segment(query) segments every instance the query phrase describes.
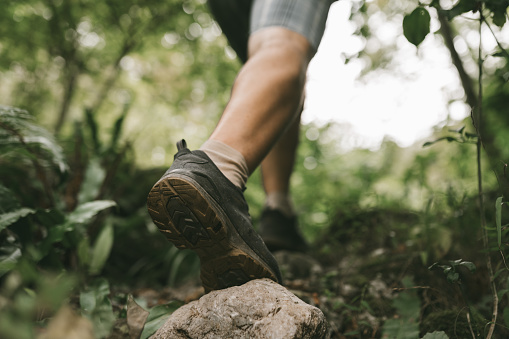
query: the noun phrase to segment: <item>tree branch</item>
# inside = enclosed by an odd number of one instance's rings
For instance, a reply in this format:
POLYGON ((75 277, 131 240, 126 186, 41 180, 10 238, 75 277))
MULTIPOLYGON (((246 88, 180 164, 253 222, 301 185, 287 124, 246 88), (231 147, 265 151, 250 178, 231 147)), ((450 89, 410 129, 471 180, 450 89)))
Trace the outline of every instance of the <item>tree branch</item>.
POLYGON ((465 69, 462 61, 459 55, 454 46, 454 42, 452 30, 451 25, 449 21, 445 16, 439 8, 438 11, 438 17, 441 25, 440 32, 444 39, 445 44, 451 54, 452 62, 459 74, 462 86, 465 91, 466 100, 468 104, 472 110, 478 105, 477 98, 474 88, 474 84, 472 78, 468 74, 465 69))

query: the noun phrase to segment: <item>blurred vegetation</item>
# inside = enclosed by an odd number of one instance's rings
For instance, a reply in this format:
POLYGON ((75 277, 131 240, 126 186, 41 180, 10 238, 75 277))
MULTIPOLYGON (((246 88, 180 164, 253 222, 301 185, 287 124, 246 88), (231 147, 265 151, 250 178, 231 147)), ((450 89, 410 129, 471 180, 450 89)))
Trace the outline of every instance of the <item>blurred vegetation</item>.
MULTIPOLYGON (((0 11, 0 249, 0 338, 42 338, 59 312, 66 307, 86 318, 96 338, 110 337, 117 320, 125 319, 128 294, 136 288, 178 286, 197 279, 199 263, 193 252, 179 251, 160 236, 145 210, 145 195, 171 162, 175 141, 185 136, 193 149, 206 139, 228 99, 232 82, 240 65, 202 0, 174 1, 7 0, 0 11)), ((416 45, 434 38, 448 49, 463 84, 465 102, 476 110, 483 103, 482 129, 477 130, 469 117, 463 121, 449 120, 436 127, 432 136, 406 149, 387 139, 378 150, 343 150, 341 141, 348 136, 346 127, 336 123, 303 125, 292 190, 303 232, 313 244, 313 255, 325 265, 336 268, 343 257, 360 257, 380 249, 387 253, 386 262, 369 259, 361 276, 338 277, 334 270, 322 278, 323 293, 332 301, 337 297, 335 277, 362 286, 380 270, 395 284, 410 289, 393 300, 389 310, 364 297, 341 302, 335 310, 353 330, 349 337, 363 337, 356 317, 366 313, 388 320, 382 330, 369 325, 373 337, 415 338, 437 330, 453 337, 451 321, 468 306, 476 333, 485 338, 484 327, 492 317, 490 279, 498 285, 499 311, 495 336, 504 337, 503 327, 509 327, 507 249, 506 183, 509 87, 509 60, 505 33, 508 1, 462 1, 419 4, 411 1, 352 1, 352 20, 365 47, 357 54, 344 58, 363 60, 365 80, 373 71, 393 70, 393 52, 401 41, 383 42, 376 33, 377 25, 397 23, 400 34, 416 45), (482 50, 483 73, 467 65, 479 65, 476 41, 469 38, 478 30, 480 10, 484 16, 482 31, 500 39, 494 50, 482 50), (478 133, 483 137, 482 180, 487 209, 479 211, 476 144, 478 133), (486 215, 489 246, 483 249, 480 215, 486 215), (467 43, 467 50, 455 57, 455 44, 448 44, 449 38, 467 43), (494 260, 495 272, 491 278, 486 268, 486 252, 494 260), (412 279, 397 276, 395 266, 404 264, 412 279), (414 286, 431 286, 431 290, 410 290, 414 286), (434 262, 440 270, 427 271, 434 262), (481 75, 483 94, 478 96, 481 75)), ((259 172, 252 175, 246 194, 256 224, 264 199, 259 172)), ((152 308, 147 323, 153 331, 175 303, 152 308)), ((428 337, 443 338, 437 331, 428 337)))

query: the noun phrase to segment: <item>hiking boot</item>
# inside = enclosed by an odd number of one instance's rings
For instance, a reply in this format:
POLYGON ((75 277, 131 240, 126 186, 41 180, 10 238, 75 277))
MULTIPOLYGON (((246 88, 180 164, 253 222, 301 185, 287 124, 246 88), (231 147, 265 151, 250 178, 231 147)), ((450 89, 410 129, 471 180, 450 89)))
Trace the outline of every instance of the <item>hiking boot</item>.
POLYGON ((281 275, 276 261, 258 234, 254 231, 246 202, 242 190, 229 181, 202 150, 190 151, 187 147, 185 141, 181 140, 177 144, 178 151, 170 168, 152 188, 147 199, 148 210, 155 224, 168 240, 181 249, 191 249, 197 253, 201 262, 201 280, 206 292, 243 284, 253 279, 266 278, 282 283, 281 275))
POLYGON ((299 230, 296 216, 288 217, 278 210, 266 208, 262 211, 260 222, 259 233, 270 251, 287 250, 301 252, 306 252, 309 248, 309 246, 303 237, 299 230))

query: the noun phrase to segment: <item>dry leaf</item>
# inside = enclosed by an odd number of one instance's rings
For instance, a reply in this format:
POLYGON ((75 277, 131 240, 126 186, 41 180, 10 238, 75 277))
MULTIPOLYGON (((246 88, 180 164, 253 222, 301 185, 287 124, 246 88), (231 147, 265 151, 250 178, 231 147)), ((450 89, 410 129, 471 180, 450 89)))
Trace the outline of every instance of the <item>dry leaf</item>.
POLYGON ((129 333, 130 339, 139 339, 140 337, 150 311, 144 309, 136 303, 132 295, 129 295, 127 305, 127 324, 129 328, 129 333))

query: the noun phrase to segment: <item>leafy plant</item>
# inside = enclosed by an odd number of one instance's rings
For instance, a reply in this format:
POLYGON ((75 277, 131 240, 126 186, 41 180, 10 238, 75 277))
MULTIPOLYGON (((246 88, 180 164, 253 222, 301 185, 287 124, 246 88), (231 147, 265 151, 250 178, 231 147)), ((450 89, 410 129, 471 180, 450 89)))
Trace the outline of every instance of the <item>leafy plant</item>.
POLYGON ((477 12, 488 11, 483 16, 492 18, 494 24, 501 27, 506 23, 507 11, 509 5, 509 1, 487 0, 483 1, 469 0, 463 0, 457 1, 451 9, 443 9, 439 0, 433 0, 428 5, 422 4, 404 17, 403 24, 404 34, 408 41, 417 46, 421 43, 430 32, 430 21, 431 17, 426 7, 434 8, 443 16, 449 20, 468 12, 477 12))
MULTIPOLYGON (((87 227, 95 220, 98 214, 115 206, 116 202, 109 200, 96 200, 79 203, 75 209, 68 211, 62 202, 57 187, 65 180, 68 167, 62 149, 49 133, 34 122, 32 117, 25 111, 10 107, 0 106, 0 161, 3 174, 0 183, 0 283, 2 287, 1 296, 7 301, 0 306, 5 323, 0 330, 0 335, 9 337, 13 326, 19 326, 26 329, 27 337, 32 331, 32 316, 41 308, 46 310, 43 314, 47 316, 57 311, 70 293, 90 276, 98 274, 102 269, 110 252, 113 241, 113 227, 110 223, 102 227, 91 247, 87 227), (10 325, 7 319, 15 317, 19 320, 10 325)), ((91 289, 82 294, 84 304, 92 320, 98 318, 93 316, 96 305, 103 305, 109 291, 106 281, 91 284, 91 289)), ((107 326, 101 327, 105 320, 100 316, 100 321, 94 321, 98 335, 102 338, 108 330, 107 326)))
POLYGON ((115 320, 115 317, 109 296, 110 292, 109 284, 107 280, 103 278, 98 278, 90 283, 80 294, 80 305, 82 310, 82 314, 91 320, 94 325, 94 330, 96 337, 101 338, 106 337, 110 332, 115 320))
POLYGON ((443 265, 435 263, 428 268, 430 270, 437 270, 441 269, 446 278, 449 283, 461 283, 461 277, 460 273, 459 268, 463 267, 468 269, 473 274, 476 270, 476 266, 472 262, 466 261, 461 260, 463 259, 457 259, 459 260, 449 261, 449 265, 443 265))
POLYGON ((478 135, 473 133, 466 132, 465 127, 465 126, 462 127, 456 130, 449 130, 449 132, 454 132, 453 136, 447 136, 441 137, 433 141, 427 142, 423 144, 423 148, 424 147, 430 146, 440 141, 444 141, 462 143, 471 144, 475 144, 477 143, 478 135))
POLYGON ((393 318, 387 320, 384 324, 382 337, 386 338, 409 339, 419 338, 419 321, 421 302, 415 291, 411 289, 412 283, 410 278, 407 277, 403 279, 404 286, 408 289, 397 295, 393 301, 393 305, 396 310, 397 315, 393 318))
POLYGON ((132 295, 129 295, 127 305, 127 321, 129 328, 130 336, 136 338, 145 339, 151 336, 163 325, 172 313, 182 306, 182 303, 177 301, 172 301, 169 303, 156 306, 147 311, 137 303, 132 295))
MULTIPOLYGON (((490 141, 490 137, 486 135, 487 130, 484 126, 483 105, 483 70, 484 57, 482 31, 483 26, 487 27, 492 34, 500 50, 499 55, 507 58, 506 63, 509 59, 509 55, 497 38, 490 24, 502 27, 506 23, 507 11, 509 1, 488 0, 484 1, 468 0, 461 0, 457 2, 449 9, 442 8, 442 2, 434 0, 427 5, 422 4, 413 12, 405 17, 403 27, 405 35, 412 44, 418 46, 430 32, 428 14, 423 13, 430 8, 435 9, 441 26, 440 30, 446 46, 450 52, 454 66, 458 70, 461 82, 465 91, 466 100, 472 111, 471 120, 477 134, 465 133, 463 128, 456 132, 460 137, 444 137, 428 144, 432 144, 440 140, 455 141, 465 143, 475 143, 477 151, 477 160, 478 197, 480 209, 480 224, 483 246, 486 252, 486 264, 488 272, 493 302, 492 319, 486 338, 492 338, 497 320, 499 299, 497 293, 497 289, 492 262, 489 252, 489 237, 484 205, 484 194, 482 172, 482 160, 481 153, 483 149, 487 150, 488 156, 496 155, 490 141), (450 21, 455 18, 469 12, 478 14, 478 28, 479 42, 476 62, 478 66, 477 95, 474 89, 474 83, 466 71, 462 60, 455 46, 450 21), (418 20, 418 15, 427 18, 418 20)), ((459 283, 463 294, 463 289, 460 278, 461 274, 458 268, 464 266, 473 272, 475 268, 472 263, 459 261, 449 261, 450 265, 432 265, 430 269, 441 268, 450 283, 459 283)), ((501 200, 497 199, 496 208, 496 224, 498 248, 501 248, 501 221, 500 212, 501 200)), ((501 183, 500 190, 507 191, 505 173, 497 178, 501 183)))
POLYGON ((146 320, 143 331, 139 339, 146 339, 153 335, 166 321, 171 315, 175 311, 183 304, 176 301, 169 302, 171 303, 156 306, 149 310, 149 314, 146 320))
MULTIPOLYGON (((157 178, 139 174, 148 184, 132 185, 132 174, 123 168, 131 169, 132 165, 126 160, 130 145, 119 141, 126 109, 114 123, 113 136, 104 142, 99 136, 101 129, 94 116, 90 115, 85 129, 77 122, 72 147, 63 149, 50 133, 36 124, 28 112, 16 108, 2 107, 0 117, 0 237, 0 297, 8 301, 0 304, 0 324, 7 324, 0 329, 0 336, 10 338, 14 327, 26 328, 26 338, 30 338, 35 328, 45 327, 49 318, 65 303, 76 303, 78 295, 83 315, 93 324, 96 338, 108 337, 117 316, 110 294, 110 279, 114 278, 113 272, 105 276, 104 271, 116 272, 115 264, 108 263, 114 251, 119 251, 118 238, 125 242, 133 233, 139 246, 143 247, 147 242, 159 245, 136 253, 134 263, 122 256, 122 265, 129 265, 119 279, 129 278, 129 274, 146 275, 152 284, 175 284, 199 271, 199 260, 188 251, 179 251, 165 241, 153 227, 139 230, 148 223, 144 199, 145 191, 157 178), (51 281, 60 293, 46 297, 47 281, 51 281), (47 310, 33 323, 33 314, 42 307, 47 310), (51 308, 41 303, 51 298, 51 308), (62 283, 54 282, 53 275, 59 276, 62 283), (119 203, 110 199, 120 195, 119 203), (25 141, 34 139, 37 143, 30 144, 25 141), (20 300, 26 306, 19 310, 20 300), (126 187, 134 189, 126 195, 126 187), (9 322, 14 317, 17 321, 9 322)), ((168 312, 154 314, 159 308, 155 308, 147 328, 154 329, 168 312)), ((123 252, 114 255, 118 261, 123 252)), ((132 247, 128 247, 129 255, 133 254, 132 247)), ((153 171, 158 178, 161 173, 153 171)))

